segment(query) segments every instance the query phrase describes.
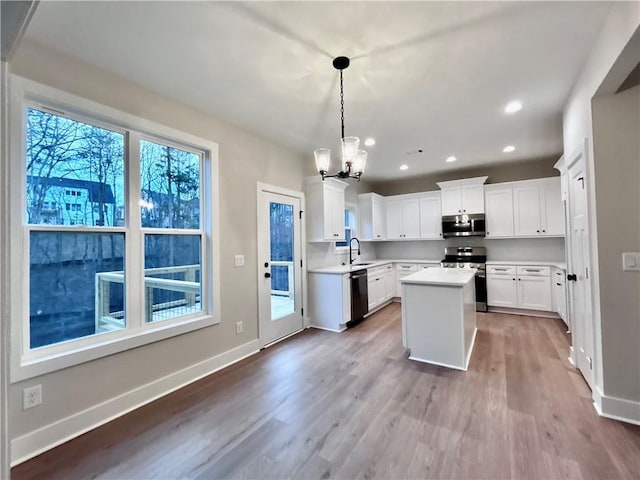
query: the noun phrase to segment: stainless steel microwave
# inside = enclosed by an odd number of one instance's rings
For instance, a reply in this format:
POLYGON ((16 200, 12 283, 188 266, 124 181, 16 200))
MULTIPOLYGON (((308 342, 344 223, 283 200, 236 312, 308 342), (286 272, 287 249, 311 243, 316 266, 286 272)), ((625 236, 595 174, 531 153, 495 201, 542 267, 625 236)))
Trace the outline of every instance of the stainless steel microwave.
POLYGON ((474 236, 485 236, 485 214, 460 214, 458 215, 442 216, 442 230, 444 238, 474 236))

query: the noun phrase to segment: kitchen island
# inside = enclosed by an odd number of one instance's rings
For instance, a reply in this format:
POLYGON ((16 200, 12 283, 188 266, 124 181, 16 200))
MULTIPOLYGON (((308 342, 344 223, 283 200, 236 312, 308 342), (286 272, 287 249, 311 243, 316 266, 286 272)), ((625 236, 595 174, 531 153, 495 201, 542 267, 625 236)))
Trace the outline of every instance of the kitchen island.
POLYGON ((453 269, 435 267, 425 269, 401 279, 403 293, 402 316, 403 345, 410 351, 409 359, 439 365, 461 370, 467 369, 476 336, 475 269, 453 269))

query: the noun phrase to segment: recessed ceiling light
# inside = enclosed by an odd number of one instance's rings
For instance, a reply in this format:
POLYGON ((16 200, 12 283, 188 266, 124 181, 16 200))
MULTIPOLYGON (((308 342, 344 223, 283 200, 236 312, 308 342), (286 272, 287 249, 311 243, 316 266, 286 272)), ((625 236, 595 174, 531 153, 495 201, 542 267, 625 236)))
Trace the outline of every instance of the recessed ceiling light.
POLYGON ((408 165, 404 164, 400 166, 400 170, 407 170, 409 168, 408 165))
POLYGON ((522 103, 519 101, 516 100, 509 102, 505 107, 504 111, 507 113, 513 113, 517 112, 522 109, 522 103))
POLYGON ((516 150, 515 146, 511 145, 507 145, 509 146, 505 146, 503 150, 504 153, 510 153, 516 150))
POLYGON ((366 139, 364 143, 366 145, 364 146, 370 147, 374 145, 375 145, 376 142, 374 138, 369 137, 369 138, 366 139))
POLYGON ((458 159, 454 156, 449 156, 446 160, 446 162, 450 163, 453 162, 454 162, 458 159))

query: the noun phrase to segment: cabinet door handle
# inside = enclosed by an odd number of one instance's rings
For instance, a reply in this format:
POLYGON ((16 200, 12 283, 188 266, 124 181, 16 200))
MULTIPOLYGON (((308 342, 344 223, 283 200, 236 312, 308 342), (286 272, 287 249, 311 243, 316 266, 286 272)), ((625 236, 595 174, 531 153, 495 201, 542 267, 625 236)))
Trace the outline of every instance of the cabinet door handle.
POLYGON ((536 230, 538 234, 539 232, 540 234, 540 230, 536 230))
POLYGON ((515 278, 511 279, 514 281, 517 279, 515 278))
POLYGON ((521 281, 521 278, 518 278, 518 281, 521 281))
POLYGON ((558 286, 562 286, 562 284, 561 283, 557 283, 556 281, 556 285, 558 286))
POLYGON ((546 230, 543 229, 543 233, 546 233, 546 230))

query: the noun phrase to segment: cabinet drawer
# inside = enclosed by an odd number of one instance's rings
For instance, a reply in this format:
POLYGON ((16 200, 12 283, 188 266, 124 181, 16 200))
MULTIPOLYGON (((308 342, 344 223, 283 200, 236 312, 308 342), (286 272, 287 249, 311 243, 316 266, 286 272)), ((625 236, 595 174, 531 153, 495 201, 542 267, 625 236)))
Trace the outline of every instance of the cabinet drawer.
POLYGON ((550 267, 542 266, 517 266, 517 272, 518 276, 524 275, 529 276, 550 276, 550 267))
POLYGON ((488 274, 493 274, 500 275, 498 274, 511 275, 516 275, 516 266, 496 265, 490 265, 486 267, 486 269, 488 274))
POLYGON ((417 271, 419 267, 415 264, 397 264, 397 267, 396 267, 399 272, 410 272, 412 273, 417 271))
POLYGON ((369 278, 381 275, 385 271, 385 267, 376 267, 374 268, 370 268, 367 273, 369 278))

